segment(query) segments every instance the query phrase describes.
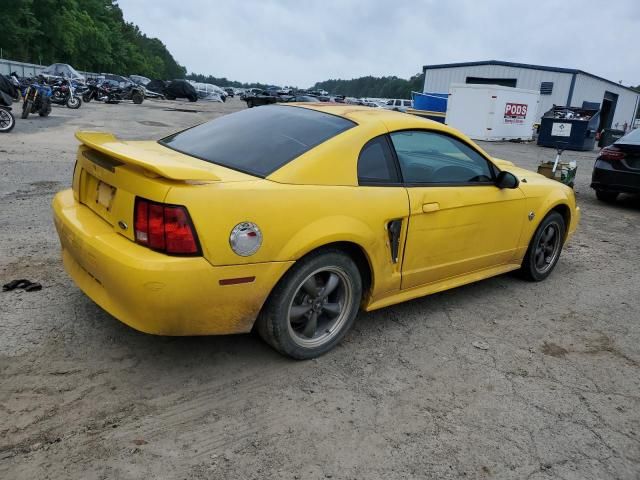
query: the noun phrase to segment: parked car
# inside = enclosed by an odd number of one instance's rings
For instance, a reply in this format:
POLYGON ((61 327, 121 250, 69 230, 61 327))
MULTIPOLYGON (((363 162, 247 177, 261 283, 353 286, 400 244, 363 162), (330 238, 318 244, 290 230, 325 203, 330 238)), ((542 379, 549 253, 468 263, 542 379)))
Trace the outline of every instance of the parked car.
POLYGON ((244 99, 247 104, 248 108, 259 106, 272 104, 283 101, 283 98, 278 95, 274 90, 270 91, 261 90, 257 89, 251 89, 251 93, 247 93, 244 98, 244 99))
POLYGON ((140 75, 129 75, 129 79, 133 82, 141 86, 146 86, 152 81, 148 78, 140 75))
POLYGON ((176 79, 169 82, 164 89, 164 93, 165 97, 169 100, 174 100, 178 98, 187 98, 191 102, 195 102, 199 99, 195 88, 192 84, 185 80, 181 79, 176 79))
POLYGON ((602 201, 609 202, 615 201, 620 193, 640 193, 640 129, 636 129, 621 138, 611 145, 604 148, 600 151, 593 168, 591 186, 595 191, 597 198, 602 201))
POLYGON ((392 110, 400 111, 405 112, 408 108, 412 108, 413 104, 412 100, 404 99, 391 99, 386 102, 385 108, 392 110))
POLYGON ((230 87, 225 87, 224 90, 227 94, 229 97, 233 98, 235 95, 235 89, 230 87))
POLYGON ((72 66, 68 64, 59 63, 55 63, 42 70, 41 75, 46 78, 53 77, 60 77, 79 82, 84 83, 86 80, 85 76, 76 71, 72 66))
POLYGON ((294 96, 290 96, 286 97, 286 102, 320 102, 320 101, 317 97, 309 95, 292 95, 294 96))
POLYGON ((301 359, 316 357, 330 350, 345 336, 361 306, 366 312, 518 269, 527 280, 543 281, 554 269, 566 240, 575 232, 580 216, 572 188, 492 157, 456 129, 414 116, 350 105, 315 104, 279 105, 236 111, 157 141, 121 141, 106 132, 81 132, 76 135, 80 143, 72 187, 57 194, 53 200, 54 220, 61 241, 63 264, 77 285, 100 306, 124 323, 144 332, 163 335, 201 335, 249 332, 255 327, 265 341, 282 353, 301 359))

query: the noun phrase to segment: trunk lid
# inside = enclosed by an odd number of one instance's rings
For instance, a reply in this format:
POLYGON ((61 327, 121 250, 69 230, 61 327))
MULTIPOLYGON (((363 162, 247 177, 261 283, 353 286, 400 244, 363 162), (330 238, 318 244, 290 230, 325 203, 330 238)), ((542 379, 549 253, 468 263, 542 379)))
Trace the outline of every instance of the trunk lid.
POLYGON ((140 197, 157 202, 163 203, 171 187, 177 185, 198 185, 225 182, 256 180, 255 177, 220 166, 206 162, 172 150, 153 141, 120 141, 111 134, 99 132, 79 132, 75 135, 81 143, 78 151, 73 183, 74 197, 111 225, 120 233, 134 241, 134 213, 135 197, 140 197))

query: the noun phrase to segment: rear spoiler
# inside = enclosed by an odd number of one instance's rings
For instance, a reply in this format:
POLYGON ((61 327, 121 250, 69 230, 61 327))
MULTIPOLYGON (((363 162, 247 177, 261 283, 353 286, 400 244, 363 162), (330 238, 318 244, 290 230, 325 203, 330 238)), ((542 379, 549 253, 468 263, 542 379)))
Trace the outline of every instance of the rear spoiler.
POLYGON ((182 181, 220 181, 220 178, 208 169, 205 162, 167 148, 155 142, 128 142, 119 140, 111 133, 101 132, 79 131, 75 135, 80 142, 88 147, 121 161, 126 164, 138 166, 152 173, 167 179, 182 181))

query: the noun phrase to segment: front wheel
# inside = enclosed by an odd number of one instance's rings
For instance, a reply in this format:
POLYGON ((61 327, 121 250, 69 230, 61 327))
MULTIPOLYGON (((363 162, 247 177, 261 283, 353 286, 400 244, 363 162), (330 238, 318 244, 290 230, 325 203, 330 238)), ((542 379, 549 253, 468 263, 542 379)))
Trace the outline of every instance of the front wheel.
POLYGON ((144 98, 143 94, 139 92, 135 92, 132 96, 132 100, 134 104, 142 104, 144 100, 144 98))
POLYGON ((90 92, 85 92, 82 96, 82 100, 86 103, 88 103, 92 100, 93 94, 90 92))
POLYGON ((15 124, 15 118, 11 111, 0 108, 0 133, 6 133, 10 131, 14 128, 15 124))
POLYGON ((275 287, 257 321, 257 329, 262 338, 278 351, 296 359, 310 359, 326 353, 339 343, 352 325, 358 312, 362 294, 362 280, 357 266, 349 256, 338 250, 325 250, 307 256, 294 265, 275 287))
POLYGON ((32 110, 33 102, 32 100, 27 100, 23 102, 23 104, 21 116, 22 119, 27 119, 32 110))
POLYGON ((554 210, 546 216, 538 227, 530 243, 522 264, 520 272, 525 279, 532 281, 541 281, 545 279, 550 275, 558 261, 564 242, 566 227, 563 216, 554 210))
POLYGON ((66 107, 70 109, 77 109, 81 107, 82 101, 80 97, 74 96, 69 96, 69 97, 66 102, 66 107))

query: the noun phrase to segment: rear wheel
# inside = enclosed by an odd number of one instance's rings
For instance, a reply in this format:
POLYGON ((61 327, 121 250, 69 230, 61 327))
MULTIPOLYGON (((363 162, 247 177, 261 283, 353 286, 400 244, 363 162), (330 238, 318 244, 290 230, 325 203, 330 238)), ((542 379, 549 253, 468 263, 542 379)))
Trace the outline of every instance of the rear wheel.
POLYGON ((596 196, 598 200, 609 203, 615 202, 620 193, 617 192, 601 190, 596 190, 596 196))
POLYGON ((520 271, 524 278, 531 281, 541 281, 545 279, 550 275, 558 261, 562 248, 565 236, 566 227, 564 219, 558 212, 553 211, 546 216, 540 224, 533 237, 530 243, 522 264, 520 271))
POLYGON ((338 250, 325 250, 310 255, 299 261, 283 278, 275 287, 257 321, 257 329, 263 339, 278 351, 296 359, 310 359, 324 354, 340 342, 351 326, 358 312, 362 294, 362 283, 359 271, 355 263, 349 256, 338 250))
POLYGON ((82 96, 82 100, 86 103, 88 103, 92 100, 93 94, 90 92, 85 92, 82 96))
POLYGON ((51 106, 51 102, 50 98, 43 98, 41 102, 41 105, 39 110, 38 113, 41 117, 47 117, 51 112, 52 107, 51 106))
POLYGON ((5 133, 10 131, 14 128, 15 124, 15 118, 11 111, 0 108, 0 132, 5 133))
POLYGON ((139 92, 135 92, 132 96, 132 100, 134 104, 142 104, 144 99, 144 98, 143 94, 139 92))

